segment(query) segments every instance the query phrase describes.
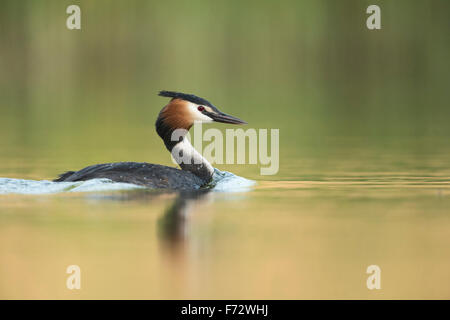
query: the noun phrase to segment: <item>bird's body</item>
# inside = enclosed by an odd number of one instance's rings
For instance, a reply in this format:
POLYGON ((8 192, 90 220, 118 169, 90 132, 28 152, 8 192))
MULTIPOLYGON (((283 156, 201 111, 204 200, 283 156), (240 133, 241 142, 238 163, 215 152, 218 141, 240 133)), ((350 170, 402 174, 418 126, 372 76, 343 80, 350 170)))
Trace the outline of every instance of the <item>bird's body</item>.
POLYGON ((182 170, 176 168, 155 164, 131 162, 110 163, 93 165, 77 171, 69 171, 60 175, 54 182, 86 181, 86 180, 106 178, 116 182, 130 183, 151 188, 160 189, 190 190, 199 189, 208 185, 212 180, 214 169, 209 162, 196 151, 185 137, 185 135, 195 121, 208 122, 213 121, 236 124, 246 123, 234 117, 223 114, 209 102, 196 96, 175 92, 162 91, 159 95, 173 98, 169 104, 162 109, 156 121, 156 131, 163 140, 166 147, 172 154, 182 170))
POLYGON ((118 163, 97 164, 85 168, 75 172, 71 171, 62 174, 59 178, 54 180, 56 182, 71 182, 105 178, 117 182, 123 182, 158 189, 168 189, 183 190, 198 189, 210 182, 201 179, 194 174, 190 172, 171 167, 156 164, 132 162, 120 162, 118 163))

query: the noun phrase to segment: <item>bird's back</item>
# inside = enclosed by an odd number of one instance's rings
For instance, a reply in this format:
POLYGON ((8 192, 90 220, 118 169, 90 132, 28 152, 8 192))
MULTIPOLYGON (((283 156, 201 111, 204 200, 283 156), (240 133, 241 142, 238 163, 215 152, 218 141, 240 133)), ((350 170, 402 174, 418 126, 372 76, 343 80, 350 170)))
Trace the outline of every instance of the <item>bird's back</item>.
POLYGON ((93 165, 77 171, 69 171, 60 175, 61 176, 53 181, 58 182, 83 181, 94 179, 106 178, 116 182, 130 183, 151 188, 176 189, 182 189, 186 190, 193 189, 197 189, 209 182, 203 180, 192 173, 187 171, 183 171, 175 168, 161 165, 145 163, 129 162, 120 162, 118 163, 110 163, 93 165))

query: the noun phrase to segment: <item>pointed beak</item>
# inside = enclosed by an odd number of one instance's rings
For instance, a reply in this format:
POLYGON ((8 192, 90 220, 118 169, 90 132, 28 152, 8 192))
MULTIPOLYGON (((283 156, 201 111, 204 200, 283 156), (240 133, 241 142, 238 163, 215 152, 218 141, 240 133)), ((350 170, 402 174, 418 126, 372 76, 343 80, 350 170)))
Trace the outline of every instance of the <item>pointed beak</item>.
POLYGON ((235 124, 247 124, 247 122, 233 116, 228 115, 223 113, 216 113, 210 112, 212 113, 208 113, 208 116, 213 119, 213 121, 222 123, 235 124))

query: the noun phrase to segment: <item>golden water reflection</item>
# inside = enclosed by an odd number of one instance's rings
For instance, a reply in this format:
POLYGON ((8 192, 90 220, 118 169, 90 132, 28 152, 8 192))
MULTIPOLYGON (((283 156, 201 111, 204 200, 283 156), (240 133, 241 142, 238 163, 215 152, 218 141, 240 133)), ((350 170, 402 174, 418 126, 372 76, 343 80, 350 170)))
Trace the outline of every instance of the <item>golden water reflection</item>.
POLYGON ((221 193, 165 194, 139 191, 90 194, 31 196, 2 196, 0 235, 1 251, 0 294, 3 298, 297 298, 449 298, 450 258, 448 251, 450 218, 448 214, 450 188, 448 184, 429 185, 425 182, 412 188, 406 184, 395 182, 390 185, 372 187, 349 183, 267 182, 262 181, 252 192, 231 194, 221 193), (77 263, 82 269, 82 289, 76 292, 65 289, 65 267, 77 263), (375 263, 382 268, 382 291, 369 291, 365 286, 365 267, 375 263))

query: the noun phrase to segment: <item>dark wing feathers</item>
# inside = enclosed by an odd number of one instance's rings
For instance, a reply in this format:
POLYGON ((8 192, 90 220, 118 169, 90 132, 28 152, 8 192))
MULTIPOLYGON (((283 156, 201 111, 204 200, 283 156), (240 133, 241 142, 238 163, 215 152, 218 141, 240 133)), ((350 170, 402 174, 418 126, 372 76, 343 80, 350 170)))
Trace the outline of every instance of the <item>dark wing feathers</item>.
POLYGON ((66 180, 64 179, 66 179, 70 176, 76 172, 73 171, 67 171, 67 172, 60 174, 58 178, 53 180, 53 182, 61 182, 66 180))
POLYGON ((204 185, 204 181, 190 172, 184 171, 171 167, 160 165, 146 163, 126 162, 115 163, 99 164, 87 167, 76 172, 70 171, 63 174, 58 178, 53 181, 58 182, 83 181, 100 178, 106 178, 113 181, 129 183, 154 188, 183 189, 197 189, 204 185))

